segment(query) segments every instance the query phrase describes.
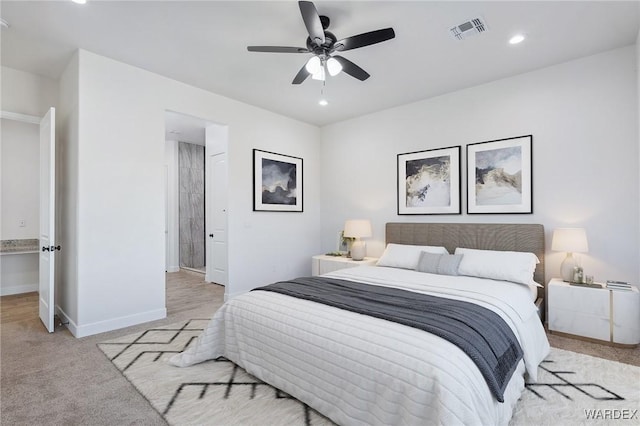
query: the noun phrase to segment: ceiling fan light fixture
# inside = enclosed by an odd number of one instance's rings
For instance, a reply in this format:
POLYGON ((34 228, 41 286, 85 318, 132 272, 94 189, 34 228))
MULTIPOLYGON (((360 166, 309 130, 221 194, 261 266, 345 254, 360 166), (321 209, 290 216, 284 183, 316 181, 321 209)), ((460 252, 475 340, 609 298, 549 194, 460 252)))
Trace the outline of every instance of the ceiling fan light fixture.
POLYGON ((322 66, 316 73, 312 73, 312 79, 321 81, 325 81, 325 76, 326 78, 324 66, 323 68, 322 66))
POLYGON ((330 23, 329 17, 319 14, 312 1, 299 1, 298 4, 308 35, 306 39, 306 47, 276 46, 247 46, 248 52, 297 53, 310 53, 314 55, 300 69, 292 80, 292 85, 298 85, 302 83, 311 75, 312 79, 325 81, 326 75, 334 76, 342 72, 361 81, 367 80, 371 76, 357 65, 345 58, 337 55, 332 60, 332 54, 337 51, 342 52, 377 44, 395 38, 394 28, 385 28, 359 34, 338 40, 334 34, 327 30, 330 23))
POLYGON ((342 66, 340 62, 336 59, 332 57, 331 57, 327 60, 326 64, 328 73, 333 77, 334 76, 338 75, 342 70, 342 66))
POLYGON ((312 56, 308 61, 306 65, 306 69, 310 74, 315 75, 319 73, 322 68, 321 59, 317 56, 312 56))

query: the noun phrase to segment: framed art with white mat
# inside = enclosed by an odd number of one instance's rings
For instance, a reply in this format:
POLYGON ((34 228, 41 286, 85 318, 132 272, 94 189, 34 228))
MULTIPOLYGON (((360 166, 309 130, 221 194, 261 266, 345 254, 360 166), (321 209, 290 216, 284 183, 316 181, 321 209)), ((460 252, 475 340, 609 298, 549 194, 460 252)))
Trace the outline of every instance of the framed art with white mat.
POLYGON ((460 146, 451 147, 399 154, 397 156, 397 215, 426 214, 461 214, 460 146))
POLYGON ((301 158, 253 149, 253 171, 254 211, 303 212, 303 159, 301 158))
POLYGON ((523 136, 476 143, 467 145, 467 214, 499 214, 503 213, 528 214, 533 213, 532 172, 532 135, 523 136))

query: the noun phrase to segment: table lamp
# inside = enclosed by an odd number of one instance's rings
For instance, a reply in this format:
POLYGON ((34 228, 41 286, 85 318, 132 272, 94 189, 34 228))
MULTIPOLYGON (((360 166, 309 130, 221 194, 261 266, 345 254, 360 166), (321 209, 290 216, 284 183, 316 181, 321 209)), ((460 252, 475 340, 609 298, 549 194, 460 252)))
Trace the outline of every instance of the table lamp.
POLYGON ((364 259, 366 251, 366 243, 360 239, 364 238, 371 237, 372 233, 371 224, 369 220, 348 220, 345 222, 344 233, 344 237, 354 238, 354 242, 352 243, 350 252, 352 260, 359 261, 364 259))
POLYGON ((573 270, 577 263, 576 259, 573 257, 573 253, 578 252, 588 252, 588 244, 585 230, 582 228, 559 228, 554 230, 551 249, 555 251, 565 251, 567 254, 561 265, 560 271, 562 279, 566 281, 573 281, 573 270))

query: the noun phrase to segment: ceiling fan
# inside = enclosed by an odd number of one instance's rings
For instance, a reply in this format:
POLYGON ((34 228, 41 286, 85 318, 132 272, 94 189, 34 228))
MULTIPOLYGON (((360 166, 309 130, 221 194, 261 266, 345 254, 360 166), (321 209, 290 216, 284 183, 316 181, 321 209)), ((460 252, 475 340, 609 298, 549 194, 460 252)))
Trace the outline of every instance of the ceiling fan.
POLYGON ((313 57, 302 67, 293 80, 291 84, 300 84, 311 75, 313 79, 324 80, 327 71, 332 77, 343 71, 362 82, 371 76, 359 66, 345 58, 334 53, 341 52, 367 46, 395 38, 394 28, 387 28, 364 33, 338 40, 334 34, 328 31, 330 20, 327 16, 319 15, 315 6, 312 1, 299 1, 300 11, 309 36, 306 41, 306 47, 258 46, 247 46, 248 51, 255 52, 288 53, 314 53, 313 57))

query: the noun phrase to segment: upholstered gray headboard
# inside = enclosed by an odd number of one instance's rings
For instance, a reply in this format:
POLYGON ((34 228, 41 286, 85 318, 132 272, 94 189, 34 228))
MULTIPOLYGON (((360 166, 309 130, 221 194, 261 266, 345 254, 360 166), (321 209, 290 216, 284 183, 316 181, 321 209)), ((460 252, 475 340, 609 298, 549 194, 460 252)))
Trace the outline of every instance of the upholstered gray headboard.
POLYGON ((443 246, 452 254, 457 247, 490 250, 529 252, 536 254, 540 261, 534 274, 534 280, 543 285, 545 284, 544 256, 545 248, 544 227, 540 224, 487 224, 465 223, 386 223, 386 243, 443 246))

